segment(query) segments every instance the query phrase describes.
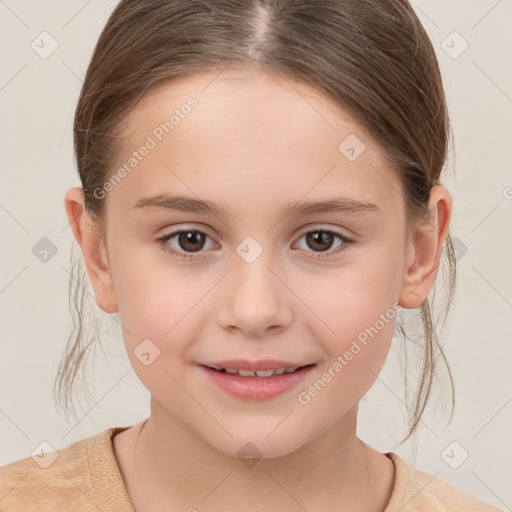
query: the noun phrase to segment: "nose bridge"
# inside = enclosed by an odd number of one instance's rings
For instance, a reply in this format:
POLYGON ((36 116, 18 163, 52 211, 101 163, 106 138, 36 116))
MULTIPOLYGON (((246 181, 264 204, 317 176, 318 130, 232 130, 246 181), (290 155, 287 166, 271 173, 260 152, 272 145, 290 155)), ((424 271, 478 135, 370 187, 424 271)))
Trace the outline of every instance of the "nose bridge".
POLYGON ((265 304, 268 308, 269 303, 276 300, 277 286, 276 277, 270 269, 276 261, 272 248, 267 245, 265 247, 253 237, 247 237, 236 249, 236 256, 233 257, 234 271, 234 291, 239 299, 247 300, 265 299, 265 304))
POLYGON ((238 246, 232 260, 233 269, 230 274, 228 298, 222 308, 221 320, 225 327, 237 327, 247 332, 259 333, 270 327, 284 326, 290 321, 291 313, 287 303, 288 297, 284 285, 275 274, 279 273, 275 255, 272 248, 266 248, 253 237, 247 237, 238 246))

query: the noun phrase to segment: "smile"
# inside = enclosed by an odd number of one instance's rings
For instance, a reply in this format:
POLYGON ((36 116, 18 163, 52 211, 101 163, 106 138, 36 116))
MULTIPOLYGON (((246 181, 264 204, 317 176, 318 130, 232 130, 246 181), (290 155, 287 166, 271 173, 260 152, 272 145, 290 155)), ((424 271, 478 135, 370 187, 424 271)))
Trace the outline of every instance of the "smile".
POLYGON ((246 401, 262 401, 271 399, 290 391, 298 385, 313 369, 316 365, 311 363, 310 365, 285 368, 284 367, 271 370, 258 370, 254 371, 237 369, 223 368, 218 369, 204 365, 199 366, 216 388, 236 398, 246 401))

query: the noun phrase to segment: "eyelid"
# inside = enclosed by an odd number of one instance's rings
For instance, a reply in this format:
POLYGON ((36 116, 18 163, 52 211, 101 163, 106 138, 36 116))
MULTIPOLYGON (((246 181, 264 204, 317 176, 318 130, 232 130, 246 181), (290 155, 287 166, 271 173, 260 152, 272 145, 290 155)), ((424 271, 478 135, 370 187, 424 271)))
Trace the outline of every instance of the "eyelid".
POLYGON ((318 222, 316 223, 311 223, 305 226, 303 226, 299 229, 295 231, 295 237, 302 236, 307 233, 314 231, 327 231, 337 233, 347 238, 354 238, 357 236, 355 233, 348 229, 340 226, 327 223, 318 222))
MULTIPOLYGON (((329 249, 323 252, 317 252, 305 249, 299 250, 314 254, 317 254, 310 259, 317 260, 335 258, 351 249, 357 242, 350 236, 345 235, 339 227, 327 227, 325 225, 312 225, 301 228, 294 237, 294 245, 297 243, 306 235, 313 232, 326 232, 330 233, 343 243, 334 250, 329 249)), ((169 253, 182 260, 192 260, 202 258, 202 256, 196 256, 210 251, 201 250, 194 252, 188 252, 172 248, 169 244, 170 240, 179 234, 188 231, 201 233, 207 237, 218 247, 218 242, 205 230, 198 228, 190 226, 181 226, 158 238, 157 241, 163 251, 169 253)))
MULTIPOLYGON (((333 225, 329 225, 329 223, 323 223, 312 223, 295 230, 292 236, 297 239, 312 231, 329 231, 337 233, 354 242, 357 235, 349 229, 333 225)), ((194 223, 186 224, 182 225, 178 225, 178 227, 173 226, 173 230, 165 231, 159 238, 167 237, 173 234, 184 231, 194 231, 201 232, 206 235, 216 243, 215 238, 211 233, 209 227, 201 223, 194 223)))
POLYGON ((211 232, 210 228, 200 223, 192 225, 193 224, 187 224, 175 226, 172 226, 172 229, 168 227, 163 230, 161 237, 165 237, 174 234, 185 231, 193 231, 200 232, 206 235, 213 240, 215 239, 211 232))

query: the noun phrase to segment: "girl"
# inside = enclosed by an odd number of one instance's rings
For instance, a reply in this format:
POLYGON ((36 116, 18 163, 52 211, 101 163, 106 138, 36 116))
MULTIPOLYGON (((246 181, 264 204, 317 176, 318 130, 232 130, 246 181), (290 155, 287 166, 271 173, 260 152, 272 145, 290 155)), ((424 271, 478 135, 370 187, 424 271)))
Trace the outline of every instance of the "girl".
MULTIPOLYGON (((105 312, 119 315, 125 346, 135 373, 151 393, 151 415, 140 424, 109 429, 51 454, 41 454, 1 467, 1 510, 223 511, 234 507, 246 511, 487 511, 498 510, 437 478, 412 467, 393 452, 381 453, 356 438, 358 403, 374 383, 386 359, 397 321, 404 335, 403 310, 420 310, 425 332, 425 362, 409 436, 414 432, 427 402, 437 357, 444 354, 437 343, 429 298, 443 256, 450 269, 449 308, 455 279, 455 256, 448 231, 453 201, 440 179, 447 152, 449 124, 440 72, 431 43, 407 0, 251 0, 122 0, 111 16, 96 46, 77 106, 74 128, 76 159, 83 188, 69 189, 65 199, 66 213, 83 254, 98 306, 105 312)), ((82 357, 80 329, 64 361, 58 383, 68 390, 82 357)))

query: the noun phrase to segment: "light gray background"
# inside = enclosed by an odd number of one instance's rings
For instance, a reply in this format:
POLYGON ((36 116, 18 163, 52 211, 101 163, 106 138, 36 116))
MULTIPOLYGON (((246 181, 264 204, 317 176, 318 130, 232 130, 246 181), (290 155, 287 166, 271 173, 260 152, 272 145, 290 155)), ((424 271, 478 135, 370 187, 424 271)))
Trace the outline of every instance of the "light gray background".
MULTIPOLYGON (((455 204, 450 233, 459 240, 458 288, 444 343, 456 384, 456 408, 452 423, 447 427, 449 395, 446 374, 434 390, 435 396, 414 439, 395 447, 406 431, 403 379, 399 364, 400 346, 394 342, 384 369, 362 403, 357 435, 380 451, 395 451, 410 463, 506 511, 512 508, 512 426, 512 271, 512 58, 512 0, 419 0, 412 4, 435 45, 442 71, 455 137, 455 162, 450 157, 449 172, 443 183, 451 190, 455 204), (445 52, 443 40, 458 50, 462 41, 450 35, 456 30, 470 45, 456 60, 445 52), (466 451, 470 457, 455 470, 451 467, 464 456, 466 451)), ((63 207, 66 189, 80 185, 72 154, 72 120, 79 92, 94 44, 116 2, 95 0, 50 1, 0 0, 2 63, 0 70, 0 101, 2 109, 0 215, 2 243, 0 285, 1 330, 0 361, 0 465, 29 456, 43 440, 58 449, 112 426, 125 426, 140 421, 149 414, 149 394, 131 369, 115 319, 96 309, 104 317, 107 330, 91 371, 94 399, 78 414, 79 422, 66 420, 55 410, 51 392, 54 376, 71 327, 67 296, 72 236, 63 207), (44 30, 50 33, 60 46, 45 60, 30 45, 44 30), (44 264, 31 251, 42 237, 48 237, 59 251, 44 264)))

